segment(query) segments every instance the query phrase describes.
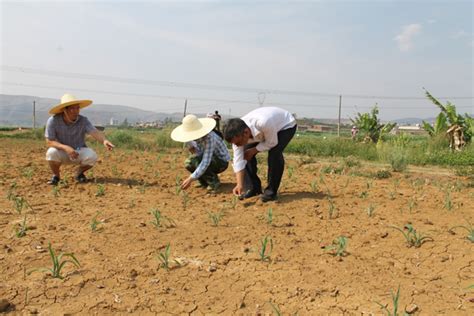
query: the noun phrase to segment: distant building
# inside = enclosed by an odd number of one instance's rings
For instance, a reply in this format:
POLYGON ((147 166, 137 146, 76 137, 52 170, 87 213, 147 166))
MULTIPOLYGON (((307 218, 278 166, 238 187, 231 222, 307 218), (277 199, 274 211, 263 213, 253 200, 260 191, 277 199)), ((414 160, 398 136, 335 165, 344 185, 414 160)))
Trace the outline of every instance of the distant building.
POLYGON ((418 124, 414 125, 398 125, 394 128, 393 132, 398 135, 399 134, 404 133, 418 135, 423 135, 428 133, 418 124))
POLYGON ((119 121, 117 119, 111 118, 110 119, 109 125, 114 126, 119 125, 119 121))

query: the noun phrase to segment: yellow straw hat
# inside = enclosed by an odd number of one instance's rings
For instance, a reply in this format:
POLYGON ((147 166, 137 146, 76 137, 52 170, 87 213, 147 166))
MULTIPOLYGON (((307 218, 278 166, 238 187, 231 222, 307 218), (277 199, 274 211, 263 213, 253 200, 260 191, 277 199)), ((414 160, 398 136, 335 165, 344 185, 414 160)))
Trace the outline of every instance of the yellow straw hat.
POLYGON ((90 105, 93 102, 90 100, 80 100, 76 99, 73 95, 69 94, 64 94, 61 99, 61 103, 57 105, 56 105, 49 110, 49 114, 58 114, 62 112, 63 112, 64 108, 73 105, 77 104, 79 105, 81 109, 90 105))
POLYGON ((198 139, 206 135, 213 130, 216 125, 216 121, 211 118, 198 118, 194 115, 191 114, 184 117, 181 124, 173 130, 171 134, 171 138, 175 141, 182 142, 186 142, 198 139))

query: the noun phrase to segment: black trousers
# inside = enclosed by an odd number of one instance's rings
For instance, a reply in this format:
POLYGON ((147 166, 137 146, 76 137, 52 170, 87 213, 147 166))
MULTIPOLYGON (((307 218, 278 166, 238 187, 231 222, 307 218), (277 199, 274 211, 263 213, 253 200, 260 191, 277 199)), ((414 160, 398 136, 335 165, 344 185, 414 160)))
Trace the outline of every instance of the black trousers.
MULTIPOLYGON (((284 170, 284 165, 285 163, 283 153, 284 150, 295 134, 297 127, 295 124, 295 127, 279 131, 278 134, 278 144, 269 150, 268 155, 268 172, 267 174, 268 184, 263 193, 269 196, 276 196, 280 185, 284 170)), ((261 181, 257 174, 258 169, 256 155, 251 160, 247 161, 245 169, 245 190, 251 190, 260 191, 262 190, 261 181)), ((244 150, 257 146, 259 143, 252 143, 244 146, 244 150)))

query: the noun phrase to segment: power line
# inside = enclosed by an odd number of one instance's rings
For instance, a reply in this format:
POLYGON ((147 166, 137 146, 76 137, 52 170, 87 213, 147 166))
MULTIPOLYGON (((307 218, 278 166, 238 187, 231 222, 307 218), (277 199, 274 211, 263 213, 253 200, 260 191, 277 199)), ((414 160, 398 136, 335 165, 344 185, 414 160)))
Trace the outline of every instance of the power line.
MULTIPOLYGON (((239 104, 256 105, 255 101, 251 100, 236 100, 207 98, 183 96, 172 96, 149 94, 143 94, 122 92, 101 90, 85 89, 64 87, 27 84, 11 82, 1 82, 5 85, 20 86, 48 89, 72 90, 92 93, 116 95, 156 98, 178 100, 182 101, 186 99, 194 101, 215 102, 228 104, 229 103, 239 104)), ((336 108, 337 104, 330 105, 328 104, 309 104, 291 103, 271 102, 272 106, 302 107, 313 108, 336 108)), ((428 106, 398 106, 378 105, 379 108, 384 109, 428 109, 428 106)), ((347 109, 371 108, 374 106, 354 105, 343 105, 342 108, 347 109)), ((192 109, 198 109, 211 108, 211 105, 206 105, 202 106, 192 106, 192 109)), ((171 111, 176 110, 176 107, 166 109, 160 109, 160 111, 171 111)), ((470 106, 455 106, 459 109, 464 108, 473 108, 470 106)), ((218 104, 213 106, 220 105, 218 104)))
MULTIPOLYGON (((350 94, 320 93, 301 91, 284 90, 263 88, 252 88, 203 84, 163 81, 140 79, 89 74, 64 72, 5 65, 0 65, 1 70, 15 72, 26 73, 57 77, 81 79, 106 81, 122 83, 126 83, 146 85, 156 85, 177 88, 186 88, 212 90, 240 92, 262 93, 282 95, 312 96, 315 97, 338 97, 342 94, 345 98, 368 99, 410 100, 423 100, 427 97, 409 96, 384 96, 368 95, 350 94)), ((474 99, 472 96, 454 96, 452 97, 436 97, 439 99, 459 100, 460 99, 474 99)))

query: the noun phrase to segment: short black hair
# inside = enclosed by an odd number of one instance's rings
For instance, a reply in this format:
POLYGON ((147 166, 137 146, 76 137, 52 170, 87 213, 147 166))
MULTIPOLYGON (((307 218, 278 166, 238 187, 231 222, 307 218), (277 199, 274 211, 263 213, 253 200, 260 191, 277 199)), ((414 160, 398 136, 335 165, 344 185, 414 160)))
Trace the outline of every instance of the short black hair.
POLYGON ((235 137, 243 134, 246 128, 248 128, 247 124, 241 119, 239 118, 228 119, 227 123, 224 128, 224 139, 229 142, 235 137))

